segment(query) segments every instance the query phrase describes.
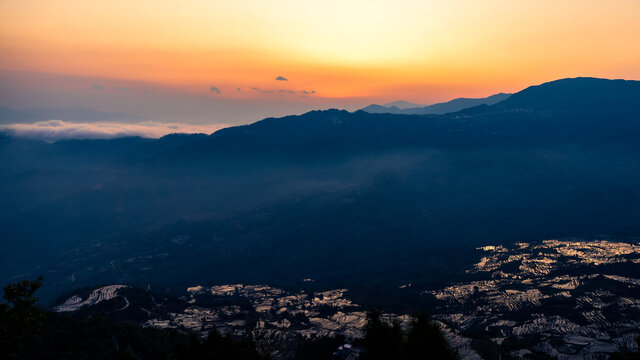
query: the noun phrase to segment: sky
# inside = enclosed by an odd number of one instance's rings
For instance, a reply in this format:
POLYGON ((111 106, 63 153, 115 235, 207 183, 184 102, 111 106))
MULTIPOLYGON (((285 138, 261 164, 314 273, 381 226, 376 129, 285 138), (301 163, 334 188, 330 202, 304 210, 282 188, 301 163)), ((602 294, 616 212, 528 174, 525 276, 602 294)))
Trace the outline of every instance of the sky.
POLYGON ((333 107, 354 110, 372 103, 382 103, 400 99, 426 105, 459 97, 484 97, 500 92, 517 92, 525 87, 560 78, 580 76, 640 79, 640 0, 483 0, 392 0, 306 0, 222 0, 108 0, 8 0, 0 2, 0 106, 15 108, 40 107, 81 107, 138 114, 151 121, 175 123, 227 125, 249 123, 268 116, 280 116, 333 107))

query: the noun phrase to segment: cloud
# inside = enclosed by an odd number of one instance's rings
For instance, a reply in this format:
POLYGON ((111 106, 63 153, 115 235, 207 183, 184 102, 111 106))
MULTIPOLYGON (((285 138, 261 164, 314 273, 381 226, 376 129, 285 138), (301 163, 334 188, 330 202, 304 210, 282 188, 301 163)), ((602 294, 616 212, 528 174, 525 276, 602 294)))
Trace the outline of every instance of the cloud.
POLYGON ((271 94, 276 92, 278 90, 268 89, 261 89, 257 87, 251 87, 251 91, 252 90, 259 93, 264 93, 271 94))
POLYGON ((288 79, 287 79, 282 76, 279 76, 275 78, 275 80, 280 81, 288 81, 288 79))
POLYGON ((306 95, 312 95, 316 93, 315 91, 310 91, 304 90, 296 91, 289 89, 262 89, 258 87, 255 86, 250 88, 253 91, 263 94, 274 94, 279 96, 283 96, 291 94, 297 94, 295 93, 303 94, 303 97, 306 97, 306 95))
POLYGON ((123 92, 126 92, 131 91, 131 88, 118 86, 117 85, 116 90, 123 92))
POLYGON ((138 136, 148 138, 158 138, 171 133, 203 133, 210 134, 229 125, 224 124, 210 124, 200 125, 177 123, 164 123, 148 121, 135 124, 118 123, 114 122, 88 123, 77 123, 67 122, 60 120, 50 120, 27 124, 16 124, 0 125, 0 130, 17 137, 45 140, 51 142, 66 139, 107 139, 121 137, 138 136))
POLYGON ((221 92, 217 87, 213 86, 211 86, 210 89, 210 91, 218 94, 221 94, 221 92))
POLYGON ((91 86, 91 89, 94 90, 104 90, 104 87, 102 85, 98 84, 95 84, 91 86))

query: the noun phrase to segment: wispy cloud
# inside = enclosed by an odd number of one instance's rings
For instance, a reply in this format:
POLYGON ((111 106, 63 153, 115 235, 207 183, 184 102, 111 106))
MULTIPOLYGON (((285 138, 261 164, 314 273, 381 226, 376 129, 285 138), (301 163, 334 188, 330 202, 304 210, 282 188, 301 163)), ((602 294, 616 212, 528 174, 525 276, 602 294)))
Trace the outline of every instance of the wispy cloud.
POLYGON ((103 86, 98 84, 95 84, 91 86, 91 89, 94 90, 104 90, 104 87, 103 86))
POLYGON ((271 94, 276 92, 278 90, 268 89, 262 89, 258 87, 251 87, 251 91, 252 90, 259 93, 264 93, 271 94))
POLYGON ((221 91, 215 86, 211 86, 210 89, 210 91, 218 94, 221 94, 221 91))
POLYGON ((13 136, 26 138, 37 139, 48 141, 55 141, 65 139, 107 139, 120 137, 137 136, 148 138, 158 138, 171 133, 203 133, 210 134, 229 125, 223 124, 213 124, 201 125, 174 123, 163 123, 148 121, 135 124, 117 123, 113 122, 91 123, 73 123, 60 120, 50 120, 29 124, 16 124, 0 125, 0 131, 8 132, 13 136))
POLYGON ((254 87, 249 88, 253 91, 263 94, 273 94, 281 96, 285 95, 289 95, 298 93, 303 94, 303 97, 306 97, 306 95, 312 95, 316 93, 315 91, 308 91, 304 90, 296 91, 289 89, 263 89, 254 86, 254 87))
POLYGON ((282 76, 279 76, 275 78, 275 80, 280 81, 288 81, 288 79, 282 76))

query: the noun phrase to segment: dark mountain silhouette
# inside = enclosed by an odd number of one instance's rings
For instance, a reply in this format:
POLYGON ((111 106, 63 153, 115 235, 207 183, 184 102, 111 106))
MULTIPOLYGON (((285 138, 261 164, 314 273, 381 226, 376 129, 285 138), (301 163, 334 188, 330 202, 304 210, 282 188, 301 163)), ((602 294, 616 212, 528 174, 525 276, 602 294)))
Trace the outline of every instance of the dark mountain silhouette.
POLYGON ((560 80, 523 90, 502 102, 443 115, 376 114, 330 110, 263 120, 253 124, 224 129, 210 135, 173 135, 160 139, 66 140, 50 144, 0 135, 0 226, 4 230, 0 242, 0 280, 7 282, 15 276, 32 277, 44 272, 52 282, 43 291, 50 294, 85 285, 123 281, 143 284, 158 278, 173 284, 225 281, 287 282, 309 277, 334 285, 382 286, 403 281, 435 281, 439 276, 455 276, 457 257, 441 254, 446 248, 472 249, 475 245, 594 234, 635 235, 640 234, 640 111, 638 105, 640 82, 581 78, 560 80))
MULTIPOLYGON (((442 115, 409 116, 394 114, 372 114, 362 111, 351 113, 341 110, 313 111, 302 115, 267 119, 248 125, 223 129, 200 141, 186 144, 181 150, 193 156, 223 156, 225 160, 232 153, 236 155, 244 154, 248 158, 266 157, 279 161, 298 159, 303 162, 325 157, 331 158, 337 154, 351 154, 402 148, 456 148, 507 145, 517 148, 524 145, 561 144, 569 143, 635 141, 633 137, 640 126, 640 109, 638 105, 640 82, 600 79, 579 78, 561 80, 528 88, 497 104, 476 106, 459 112, 442 115), (584 102, 573 93, 584 93, 584 102)), ((175 152, 174 157, 183 157, 175 152)))
POLYGON ((582 112, 588 112, 628 114, 637 114, 640 110, 640 81, 624 80, 613 80, 583 77, 582 78, 562 79, 546 83, 536 86, 532 86, 513 95, 504 101, 493 107, 497 109, 540 111, 582 112))
POLYGON ((499 93, 485 98, 474 99, 472 98, 458 98, 444 103, 440 103, 427 106, 408 106, 407 104, 413 105, 414 104, 403 102, 398 102, 381 105, 372 104, 360 110, 370 113, 386 113, 412 115, 421 115, 436 114, 440 115, 455 112, 480 105, 493 105, 508 98, 510 94, 499 93))

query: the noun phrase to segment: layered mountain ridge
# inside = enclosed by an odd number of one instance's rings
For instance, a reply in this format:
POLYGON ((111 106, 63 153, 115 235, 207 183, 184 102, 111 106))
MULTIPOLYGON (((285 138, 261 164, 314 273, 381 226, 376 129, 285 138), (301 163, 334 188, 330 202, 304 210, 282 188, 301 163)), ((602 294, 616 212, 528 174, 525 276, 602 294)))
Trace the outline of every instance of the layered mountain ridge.
POLYGON ((43 289, 43 300, 70 289, 104 283, 144 284, 159 278, 171 285, 241 282, 287 284, 309 276, 328 285, 385 286, 403 281, 434 282, 444 274, 454 274, 460 266, 451 249, 461 254, 474 246, 561 237, 607 234, 623 237, 640 234, 640 112, 637 106, 639 82, 581 78, 562 80, 523 90, 502 102, 444 115, 375 114, 337 110, 315 111, 299 116, 266 119, 253 124, 223 129, 211 135, 172 135, 157 139, 68 140, 49 143, 4 135, 0 137, 0 225, 4 230, 0 268, 3 281, 44 274, 48 281, 43 289))

